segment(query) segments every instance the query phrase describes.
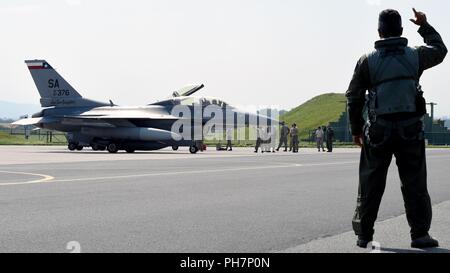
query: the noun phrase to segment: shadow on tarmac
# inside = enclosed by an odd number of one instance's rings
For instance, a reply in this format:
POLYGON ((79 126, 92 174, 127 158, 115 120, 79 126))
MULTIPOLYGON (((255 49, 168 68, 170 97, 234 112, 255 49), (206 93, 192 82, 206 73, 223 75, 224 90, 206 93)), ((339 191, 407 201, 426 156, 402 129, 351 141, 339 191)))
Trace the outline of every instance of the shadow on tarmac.
POLYGON ((424 250, 419 249, 415 250, 409 249, 388 248, 381 247, 380 249, 382 252, 401 253, 450 253, 450 251, 449 249, 441 248, 436 248, 422 249, 424 250))

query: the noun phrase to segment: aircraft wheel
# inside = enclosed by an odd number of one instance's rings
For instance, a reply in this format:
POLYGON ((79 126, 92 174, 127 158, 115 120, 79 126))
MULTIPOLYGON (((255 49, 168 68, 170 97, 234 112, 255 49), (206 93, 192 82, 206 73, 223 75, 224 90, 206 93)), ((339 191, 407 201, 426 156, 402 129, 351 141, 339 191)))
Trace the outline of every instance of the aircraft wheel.
POLYGON ((95 143, 93 143, 92 142, 91 147, 93 151, 98 151, 99 149, 99 145, 95 143))
POLYGON ((71 152, 72 151, 76 150, 78 145, 74 143, 70 143, 68 144, 68 148, 71 152))
POLYGON ((174 151, 176 151, 180 148, 178 146, 174 145, 173 144, 172 149, 174 151))
POLYGON ((76 150, 80 151, 83 150, 83 146, 78 146, 77 145, 76 150))
POLYGON ((136 151, 133 149, 126 149, 124 150, 128 153, 133 153, 136 151))
POLYGON ((99 148, 100 151, 105 151, 106 150, 106 146, 100 145, 99 148))
POLYGON ((196 154, 198 152, 198 148, 195 146, 193 145, 189 147, 189 150, 191 154, 196 154))
POLYGON ((108 143, 107 149, 109 153, 117 153, 119 149, 118 150, 118 146, 114 143, 110 143, 109 145, 108 143))

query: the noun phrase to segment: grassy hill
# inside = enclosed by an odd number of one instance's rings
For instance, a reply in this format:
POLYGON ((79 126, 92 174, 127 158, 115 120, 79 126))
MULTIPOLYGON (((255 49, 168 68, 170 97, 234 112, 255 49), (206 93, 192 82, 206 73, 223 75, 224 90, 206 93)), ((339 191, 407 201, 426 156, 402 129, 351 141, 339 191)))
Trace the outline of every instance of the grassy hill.
POLYGON ((321 95, 315 97, 290 111, 280 117, 280 121, 284 121, 291 125, 292 123, 296 123, 300 131, 302 136, 307 135, 307 131, 316 128, 321 125, 328 125, 330 122, 337 121, 341 115, 345 110, 346 98, 344 93, 329 93, 321 95))

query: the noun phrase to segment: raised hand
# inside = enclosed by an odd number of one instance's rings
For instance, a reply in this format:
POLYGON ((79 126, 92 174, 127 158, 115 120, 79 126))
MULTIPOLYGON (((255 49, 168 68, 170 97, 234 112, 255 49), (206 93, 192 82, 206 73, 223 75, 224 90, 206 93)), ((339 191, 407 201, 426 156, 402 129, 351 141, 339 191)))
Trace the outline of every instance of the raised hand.
POLYGON ((427 23, 427 18, 425 14, 425 13, 418 11, 414 8, 413 7, 414 16, 415 14, 415 19, 410 19, 410 21, 417 25, 421 26, 427 23))

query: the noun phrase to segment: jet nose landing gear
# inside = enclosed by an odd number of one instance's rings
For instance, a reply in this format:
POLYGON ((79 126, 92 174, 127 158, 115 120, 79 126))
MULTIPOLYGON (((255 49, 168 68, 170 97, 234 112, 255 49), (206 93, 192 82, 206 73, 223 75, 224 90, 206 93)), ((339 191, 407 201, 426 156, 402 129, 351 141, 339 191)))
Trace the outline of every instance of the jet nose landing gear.
POLYGON ((199 149, 196 147, 198 146, 192 145, 189 147, 189 152, 192 154, 196 154, 197 153, 199 149))

